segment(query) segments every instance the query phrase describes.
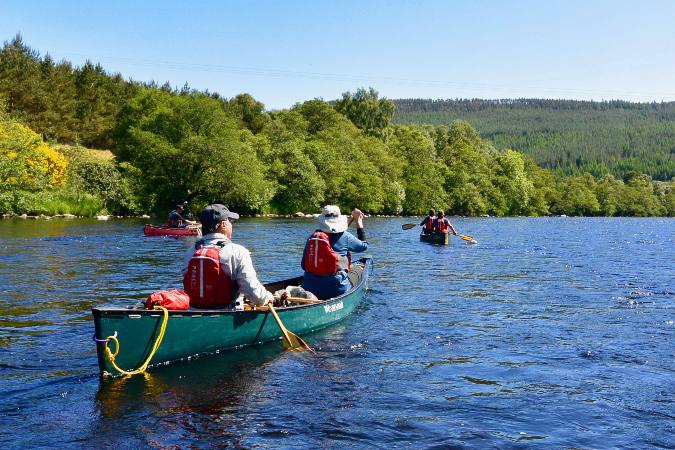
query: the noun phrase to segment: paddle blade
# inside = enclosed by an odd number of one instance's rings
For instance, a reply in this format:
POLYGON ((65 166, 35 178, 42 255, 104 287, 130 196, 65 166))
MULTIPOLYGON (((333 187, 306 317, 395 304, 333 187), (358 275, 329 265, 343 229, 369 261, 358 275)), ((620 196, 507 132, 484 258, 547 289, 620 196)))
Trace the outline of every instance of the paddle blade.
POLYGON ((307 350, 315 353, 308 344, 298 336, 293 333, 286 328, 282 322, 274 307, 272 303, 267 305, 268 310, 271 312, 281 331, 282 332, 284 349, 285 348, 292 351, 303 351, 307 350))
POLYGON ((462 235, 458 234, 457 236, 466 241, 473 244, 477 244, 477 242, 472 236, 468 235, 462 235))
POLYGON ((416 227, 418 224, 411 223, 407 223, 402 225, 402 230, 408 230, 416 227))
POLYGON ((314 350, 301 338, 290 331, 286 330, 288 334, 284 335, 283 344, 285 349, 292 351, 299 351, 297 352, 308 351, 314 353, 314 350), (288 336, 288 339, 285 337, 288 336))

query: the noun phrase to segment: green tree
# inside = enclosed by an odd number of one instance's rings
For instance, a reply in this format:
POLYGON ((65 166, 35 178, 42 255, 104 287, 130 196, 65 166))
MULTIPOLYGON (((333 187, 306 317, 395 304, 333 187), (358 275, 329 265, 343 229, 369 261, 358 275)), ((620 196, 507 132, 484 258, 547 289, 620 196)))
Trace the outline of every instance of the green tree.
POLYGON ((608 174, 599 179, 596 184, 595 193, 600 206, 601 213, 606 216, 613 216, 617 214, 625 188, 623 181, 616 179, 613 175, 608 174))
POLYGON ((41 96, 44 102, 44 111, 35 119, 36 127, 44 134, 47 139, 60 142, 74 143, 77 135, 76 131, 79 125, 76 116, 77 97, 72 66, 66 62, 55 64, 49 55, 46 55, 41 62, 40 67, 42 82, 41 96))
POLYGON ((96 194, 103 202, 102 207, 111 210, 119 211, 131 205, 128 201, 130 195, 129 188, 125 180, 115 166, 114 161, 109 161, 93 159, 84 159, 73 162, 70 167, 69 181, 78 193, 78 198, 84 194, 96 194))
POLYGON ((45 109, 43 93, 40 76, 39 53, 33 50, 24 43, 19 33, 11 41, 5 42, 0 54, 0 92, 6 101, 7 111, 19 120, 40 131, 35 126, 34 118, 38 117, 45 109))
POLYGON ((381 135, 382 131, 388 126, 395 112, 395 106, 393 102, 384 98, 380 99, 377 91, 371 87, 367 90, 364 88, 360 88, 353 94, 349 92, 342 93, 342 99, 338 100, 335 105, 335 109, 347 117, 359 128, 372 135, 381 135))
MULTIPOLYGON (((346 208, 358 207, 369 212, 379 212, 383 210, 385 201, 385 192, 381 168, 375 160, 383 151, 382 144, 373 147, 375 141, 364 138, 363 132, 357 128, 344 116, 336 112, 332 106, 320 100, 312 100, 295 106, 292 112, 297 112, 304 120, 293 119, 293 124, 306 141, 303 151, 308 155, 326 184, 325 202, 339 204, 346 208)), ((286 119, 294 117, 286 115, 286 119)))
POLYGON ((255 100, 250 94, 240 94, 227 102, 229 109, 240 119, 242 124, 254 133, 259 133, 270 120, 270 116, 265 111, 264 104, 255 100))
POLYGON ((324 199, 325 184, 311 160, 301 149, 306 144, 300 140, 284 142, 276 150, 272 168, 276 181, 279 185, 272 203, 276 210, 283 213, 292 213, 300 211, 307 212, 319 209, 324 199))
POLYGON ((600 205, 594 191, 596 183, 592 175, 588 174, 575 177, 571 177, 561 180, 560 185, 561 194, 560 201, 552 206, 553 212, 572 216, 593 216, 598 214, 600 210, 600 205))
POLYGON ((496 215, 505 215, 508 211, 506 200, 500 190, 493 184, 491 170, 495 151, 489 144, 482 140, 477 132, 470 124, 460 121, 455 121, 448 130, 444 145, 438 152, 448 168, 445 185, 450 201, 450 208, 453 213, 468 215, 481 215, 489 213, 496 215))
POLYGON ((402 206, 404 213, 417 214, 425 213, 430 207, 446 209, 448 205, 448 198, 444 189, 445 167, 438 159, 436 155, 433 140, 420 128, 394 126, 388 145, 394 155, 397 155, 406 162, 402 172, 402 183, 405 190, 405 198, 402 206))
POLYGON ((168 209, 177 201, 185 199, 205 204, 216 201, 221 201, 244 212, 252 212, 262 210, 274 195, 273 186, 266 177, 267 168, 258 158, 249 138, 243 138, 235 119, 226 113, 218 100, 202 94, 176 95, 151 89, 146 89, 122 109, 115 135, 118 142, 116 153, 120 161, 127 161, 143 172, 142 191, 146 197, 156 199, 158 207, 168 209))
POLYGON ((494 173, 494 183, 503 195, 510 215, 520 215, 527 214, 530 210, 530 203, 534 195, 534 186, 532 182, 528 177, 525 167, 523 156, 519 153, 512 150, 508 150, 497 155, 494 173))
POLYGON ((559 201, 559 193, 557 190, 557 184, 555 176, 550 170, 537 166, 533 159, 528 157, 524 157, 524 165, 527 176, 532 182, 534 190, 528 208, 527 215, 532 215, 539 216, 549 214, 550 205, 559 201))
POLYGON ((665 205, 660 201, 655 192, 655 186, 652 180, 648 175, 640 174, 634 174, 629 177, 622 190, 621 195, 617 207, 617 214, 624 216, 633 216, 644 217, 668 214, 665 205))

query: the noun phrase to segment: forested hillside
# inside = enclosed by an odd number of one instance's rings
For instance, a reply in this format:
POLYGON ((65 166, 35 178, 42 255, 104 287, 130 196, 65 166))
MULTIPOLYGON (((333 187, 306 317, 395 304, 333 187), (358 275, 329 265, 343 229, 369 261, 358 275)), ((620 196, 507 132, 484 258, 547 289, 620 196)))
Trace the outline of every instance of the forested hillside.
POLYGON ((491 141, 498 149, 511 148, 532 157, 540 165, 566 175, 573 175, 589 172, 598 177, 610 173, 623 179, 632 172, 646 173, 658 180, 669 180, 675 176, 675 102, 659 103, 634 103, 622 101, 595 102, 587 101, 530 99, 504 100, 446 100, 402 99, 393 100, 396 106, 393 122, 401 124, 417 124, 448 125, 459 119, 467 121, 480 131, 482 137, 491 141))
MULTIPOLYGON (((374 214, 422 214, 432 207, 463 215, 546 215, 550 214, 647 216, 675 214, 675 181, 658 181, 638 170, 619 178, 605 174, 563 175, 537 165, 533 159, 515 150, 497 148, 466 121, 457 120, 445 126, 393 124, 396 106, 372 88, 344 93, 338 101, 309 100, 282 111, 267 111, 262 103, 245 93, 226 99, 218 94, 124 79, 121 74, 109 74, 100 65, 88 62, 82 68, 38 54, 17 36, 0 48, 0 214, 135 214, 147 212, 166 213, 178 202, 188 201, 195 211, 209 203, 220 202, 246 214, 318 212, 323 204, 337 204, 346 209, 357 207, 374 214), (92 152, 85 147, 111 150, 107 152, 92 152)), ((581 127, 571 112, 567 120, 585 133, 593 134, 592 126, 581 127)), ((644 139, 665 140, 647 132, 644 139)), ((652 115, 647 123, 660 123, 652 115)), ((511 118, 513 131, 519 122, 511 118)))

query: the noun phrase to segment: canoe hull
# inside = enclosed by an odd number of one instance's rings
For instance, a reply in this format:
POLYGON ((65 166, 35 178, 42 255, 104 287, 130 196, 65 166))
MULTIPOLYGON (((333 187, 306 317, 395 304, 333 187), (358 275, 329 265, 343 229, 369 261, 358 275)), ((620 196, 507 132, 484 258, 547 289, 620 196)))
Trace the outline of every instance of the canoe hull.
MULTIPOLYGON (((266 311, 192 310, 171 312, 163 341, 152 360, 151 367, 204 354, 209 354, 282 339, 279 327, 270 313, 266 311)), ((93 308, 95 335, 99 340, 117 334, 121 349, 115 360, 119 367, 129 370, 139 367, 146 359, 154 343, 163 319, 162 311, 136 310, 117 308, 93 308)), ((296 334, 306 334, 333 325, 348 316, 360 303, 367 289, 368 273, 371 269, 371 259, 362 259, 365 265, 361 281, 355 289, 341 296, 318 303, 276 309, 285 326, 296 334)), ((98 342, 97 348, 99 367, 102 374, 118 375, 104 354, 105 344, 98 342)), ((284 285, 300 284, 301 277, 269 285, 268 290, 282 289, 284 285)), ((110 343, 111 349, 114 353, 114 343, 110 343)))
POLYGON ((157 226, 146 224, 144 228, 144 235, 147 236, 201 236, 201 227, 194 227, 174 228, 157 226))
POLYGON ((426 234, 422 233, 420 236, 420 241, 437 245, 449 245, 449 233, 430 233, 426 234))

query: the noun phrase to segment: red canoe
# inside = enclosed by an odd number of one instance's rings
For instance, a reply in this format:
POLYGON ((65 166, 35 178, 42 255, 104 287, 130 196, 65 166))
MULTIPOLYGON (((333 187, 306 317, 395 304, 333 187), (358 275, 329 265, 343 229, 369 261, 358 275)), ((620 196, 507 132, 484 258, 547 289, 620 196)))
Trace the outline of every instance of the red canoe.
POLYGON ((166 236, 164 235, 173 236, 201 236, 201 226, 191 226, 179 228, 173 228, 161 226, 146 224, 144 228, 144 232, 145 236, 166 236))

